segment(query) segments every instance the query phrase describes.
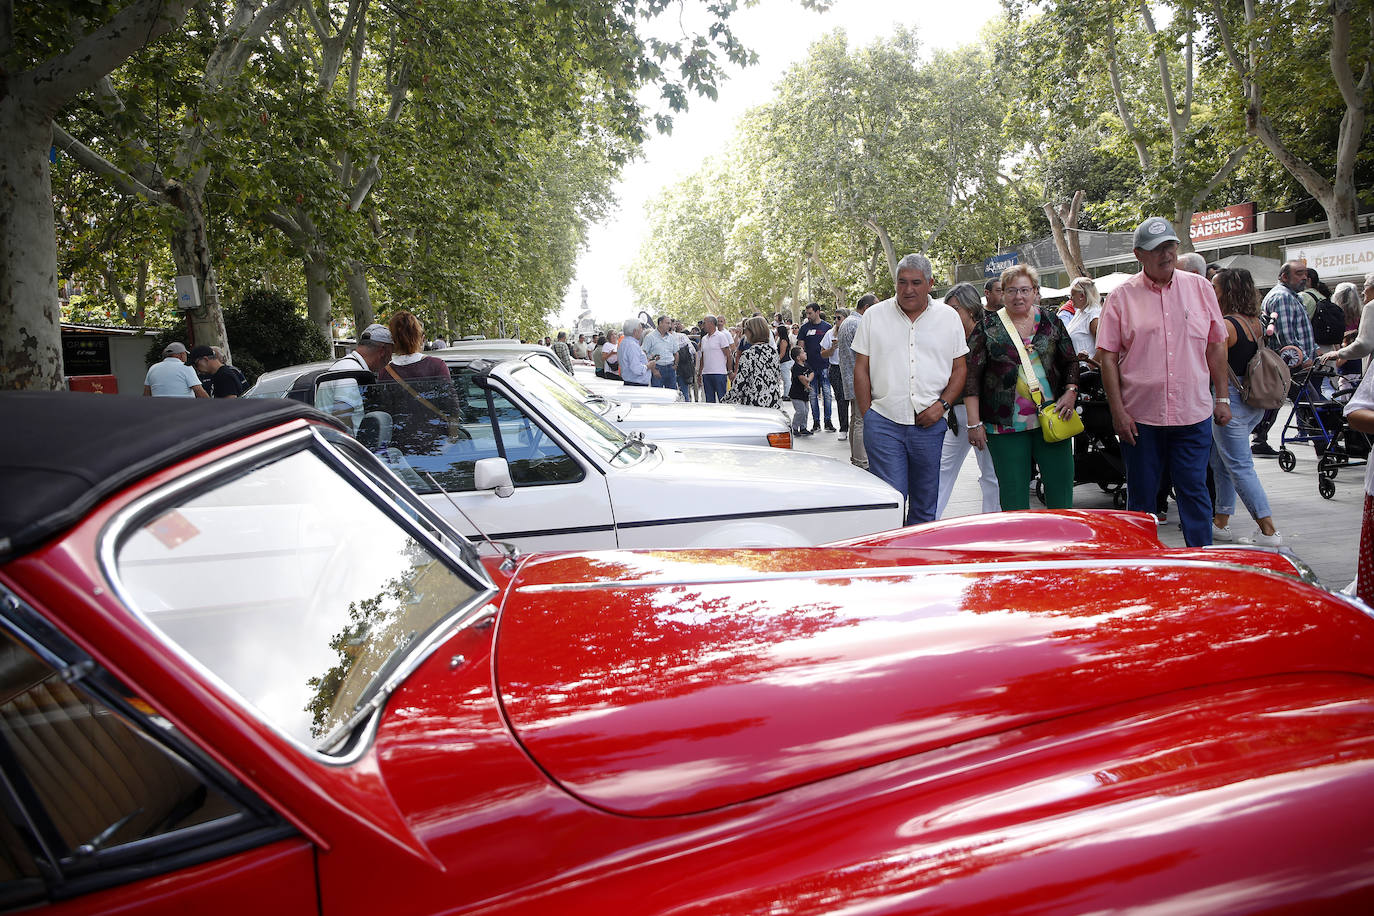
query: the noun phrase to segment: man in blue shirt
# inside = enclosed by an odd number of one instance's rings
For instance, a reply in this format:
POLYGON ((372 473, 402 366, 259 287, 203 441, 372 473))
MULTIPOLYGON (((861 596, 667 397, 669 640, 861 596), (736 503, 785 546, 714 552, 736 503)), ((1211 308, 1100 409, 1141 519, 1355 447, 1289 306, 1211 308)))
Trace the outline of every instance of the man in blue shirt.
MULTIPOLYGON (((1261 306, 1261 320, 1273 323, 1274 335, 1268 344, 1276 350, 1291 345, 1298 347, 1303 355, 1303 365, 1309 365, 1318 353, 1311 321, 1298 294, 1307 286, 1308 276, 1304 261, 1288 261, 1282 267, 1279 274, 1279 282, 1265 297, 1261 306)), ((1266 440, 1278 414, 1278 409, 1267 411, 1252 433, 1252 453, 1256 458, 1275 458, 1278 453, 1266 440)), ((1290 390, 1290 398, 1296 398, 1299 388, 1295 383, 1290 390)))
POLYGON ((619 344, 619 360, 622 382, 628 386, 649 387, 650 377, 656 361, 647 358, 641 345, 641 341, 645 333, 645 328, 638 319, 626 319, 623 325, 624 335, 619 344))
POLYGON ((824 428, 832 433, 836 431, 831 419, 832 392, 828 373, 829 361, 822 353, 822 341, 832 326, 821 318, 821 306, 813 302, 806 307, 807 321, 799 328, 799 337, 807 355, 807 364, 813 374, 810 399, 814 430, 820 430, 823 404, 824 428))

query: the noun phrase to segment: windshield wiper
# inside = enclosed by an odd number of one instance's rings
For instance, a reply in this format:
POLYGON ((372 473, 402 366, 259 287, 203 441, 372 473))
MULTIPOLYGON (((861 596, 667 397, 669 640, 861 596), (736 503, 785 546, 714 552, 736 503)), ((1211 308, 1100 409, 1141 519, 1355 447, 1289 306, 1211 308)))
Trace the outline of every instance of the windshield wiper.
POLYGON ((95 854, 122 828, 139 815, 143 813, 144 809, 139 807, 114 822, 88 841, 77 846, 75 852, 78 857, 87 857, 95 854))
POLYGON ((603 416, 617 403, 600 394, 592 393, 588 397, 583 399, 583 404, 590 406, 594 404, 599 403, 601 407, 596 408, 598 414, 603 416))
POLYGON ((624 452, 632 446, 641 446, 645 445, 642 431, 636 431, 628 436, 619 448, 612 454, 608 460, 613 462, 620 454, 624 452))

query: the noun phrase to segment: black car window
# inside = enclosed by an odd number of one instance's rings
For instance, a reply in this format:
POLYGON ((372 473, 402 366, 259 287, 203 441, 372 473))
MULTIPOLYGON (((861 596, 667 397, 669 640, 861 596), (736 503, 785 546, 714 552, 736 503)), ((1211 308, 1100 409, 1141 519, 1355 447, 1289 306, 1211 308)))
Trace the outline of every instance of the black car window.
MULTIPOLYGON (((109 873, 114 884, 121 870, 133 869, 139 877, 155 871, 158 860, 176 854, 183 865, 187 851, 265 825, 261 814, 250 812, 202 776, 201 771, 139 724, 99 700, 83 687, 85 681, 53 667, 6 631, 0 630, 0 759, 5 779, 4 805, 7 815, 0 833, 0 907, 63 892, 62 887, 78 881, 92 888, 100 885, 99 875, 109 873)), ((175 730, 148 710, 150 724, 171 735, 175 730)))
POLYGON ((450 383, 433 379, 403 383, 383 378, 374 384, 362 386, 357 438, 418 493, 436 493, 431 477, 447 492, 472 491, 476 461, 501 456, 508 462, 513 483, 518 487, 575 482, 584 476, 582 466, 536 424, 526 412, 499 391, 489 391, 476 384, 470 369, 454 369, 450 383))

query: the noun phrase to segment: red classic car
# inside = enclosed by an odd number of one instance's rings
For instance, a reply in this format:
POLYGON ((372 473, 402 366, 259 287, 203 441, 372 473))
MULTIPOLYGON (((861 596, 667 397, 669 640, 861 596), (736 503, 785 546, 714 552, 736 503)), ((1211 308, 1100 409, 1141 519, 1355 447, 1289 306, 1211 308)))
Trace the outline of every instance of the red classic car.
POLYGON ((1365 607, 1317 588, 1294 558, 1270 550, 1164 550, 1148 517, 1114 512, 1032 512, 958 519, 815 549, 574 553, 482 556, 325 416, 292 401, 182 401, 69 394, 0 394, 0 676, 1 906, 65 913, 463 914, 673 913, 1374 912, 1374 623, 1365 607))

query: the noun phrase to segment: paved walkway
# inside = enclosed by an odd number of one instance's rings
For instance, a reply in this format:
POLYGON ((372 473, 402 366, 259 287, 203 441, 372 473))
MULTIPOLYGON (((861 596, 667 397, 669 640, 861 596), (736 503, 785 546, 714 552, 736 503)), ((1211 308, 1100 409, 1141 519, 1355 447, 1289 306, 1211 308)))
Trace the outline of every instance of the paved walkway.
MULTIPOLYGON (((1323 499, 1318 493, 1317 459, 1311 444, 1293 444, 1297 464, 1292 472, 1284 473, 1275 459, 1256 460, 1257 472, 1269 498, 1277 528, 1284 537, 1285 545, 1311 566, 1325 586, 1338 590, 1344 588, 1355 576, 1363 495, 1364 467, 1350 468, 1337 473, 1334 499, 1323 499)), ((950 501, 946 517, 977 513, 981 506, 975 462, 970 452, 950 501)), ((820 432, 797 440, 796 449, 849 461, 849 443, 838 439, 835 433, 820 432)), ((1112 497, 1095 485, 1079 485, 1074 492, 1075 508, 1112 508, 1112 497)), ((1176 508, 1171 500, 1169 524, 1159 527, 1160 540, 1170 546, 1185 547, 1181 530, 1177 526, 1176 508)), ((1240 514, 1234 517, 1231 526, 1238 535, 1248 535, 1256 528, 1240 505, 1240 514)), ((1277 447, 1285 411, 1271 433, 1270 442, 1277 447)), ((1032 497, 1032 507, 1040 505, 1032 497)))

